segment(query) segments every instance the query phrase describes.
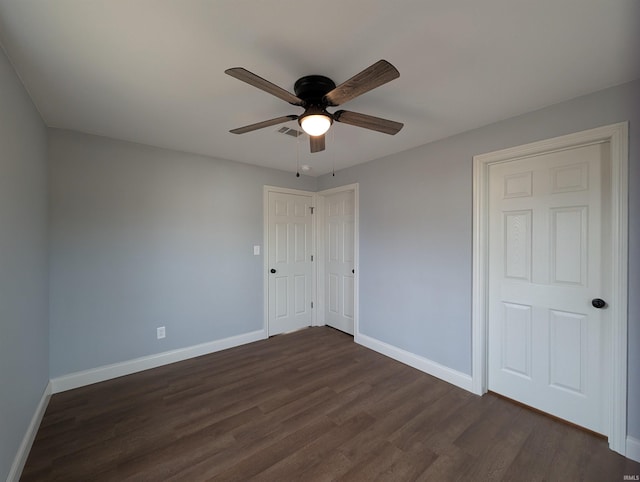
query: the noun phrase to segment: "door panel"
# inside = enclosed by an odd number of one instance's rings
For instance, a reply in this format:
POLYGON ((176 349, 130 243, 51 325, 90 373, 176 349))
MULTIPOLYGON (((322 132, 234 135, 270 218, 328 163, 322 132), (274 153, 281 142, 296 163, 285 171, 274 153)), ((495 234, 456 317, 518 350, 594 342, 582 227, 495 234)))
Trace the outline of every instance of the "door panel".
POLYGON ((504 213, 504 244, 505 248, 504 255, 505 278, 517 279, 529 281, 531 276, 531 243, 532 213, 531 209, 526 211, 513 211, 504 213))
POLYGON ((531 329, 531 306, 511 303, 503 303, 503 315, 502 338, 502 358, 501 365, 502 369, 527 378, 531 379, 531 354, 532 350, 531 329))
POLYGON ((588 206, 579 206, 567 208, 551 208, 551 263, 552 283, 565 284, 585 285, 585 279, 587 267, 587 232, 588 206))
POLYGON ((355 280, 353 275, 348 275, 343 277, 343 285, 344 289, 343 302, 343 312, 344 316, 348 318, 352 323, 354 316, 355 284, 355 280))
POLYGON ((268 192, 268 239, 269 245, 268 262, 269 270, 268 293, 268 332, 270 336, 280 333, 291 331, 311 325, 312 277, 312 219, 311 215, 312 197, 306 195, 268 192))
POLYGON ((602 402, 603 341, 602 311, 591 307, 590 300, 602 296, 602 237, 608 234, 602 230, 601 207, 603 194, 601 173, 608 168, 603 146, 595 144, 492 165, 489 172, 489 384, 489 389, 597 432, 604 432, 602 402))
POLYGON ((275 301, 276 309, 275 313, 275 317, 279 319, 288 317, 288 276, 274 276, 275 301))
POLYGON ((327 196, 325 202, 325 310, 326 324, 349 334, 354 334, 354 300, 355 292, 354 288, 355 216, 355 195, 353 191, 346 191, 327 196))
POLYGON ((588 334, 587 316, 580 314, 563 312, 556 310, 549 310, 550 342, 550 385, 554 387, 569 390, 582 395, 586 384, 586 373, 584 361, 587 357, 587 346, 585 342, 588 334))

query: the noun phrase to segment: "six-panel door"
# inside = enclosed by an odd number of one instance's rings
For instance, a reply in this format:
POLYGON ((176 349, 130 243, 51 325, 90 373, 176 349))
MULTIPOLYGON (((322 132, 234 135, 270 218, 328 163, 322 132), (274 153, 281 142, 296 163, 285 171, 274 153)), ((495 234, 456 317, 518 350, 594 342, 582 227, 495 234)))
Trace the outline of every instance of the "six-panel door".
POLYGON ((353 335, 354 331, 354 279, 355 263, 354 259, 355 241, 355 204, 353 191, 346 191, 327 196, 325 200, 325 293, 326 304, 325 308, 326 324, 340 330, 353 335))
POLYGON ((597 432, 604 432, 602 402, 602 311, 591 306, 591 300, 603 296, 602 262, 603 242, 607 234, 602 222, 601 205, 607 194, 602 189, 608 145, 594 144, 494 165, 490 167, 489 246, 489 389, 597 432))
POLYGON ((304 195, 269 192, 268 197, 268 247, 269 273, 268 330, 269 336, 311 326, 312 276, 311 256, 312 252, 312 219, 311 215, 312 197, 304 195))

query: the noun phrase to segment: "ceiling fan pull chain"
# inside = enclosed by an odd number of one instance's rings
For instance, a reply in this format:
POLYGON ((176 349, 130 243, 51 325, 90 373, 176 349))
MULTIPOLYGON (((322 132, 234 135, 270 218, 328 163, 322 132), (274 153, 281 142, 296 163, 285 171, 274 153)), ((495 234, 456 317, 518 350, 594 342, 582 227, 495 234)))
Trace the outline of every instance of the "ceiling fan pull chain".
POLYGON ((298 132, 296 135, 296 165, 297 163, 296 172, 296 177, 299 178, 300 176, 300 171, 299 173, 300 168, 299 157, 299 150, 300 152, 299 146, 300 142, 299 139, 300 135, 298 132))
POLYGON ((332 171, 332 177, 335 177, 335 163, 336 159, 335 142, 335 129, 333 129, 331 134, 332 138, 332 142, 331 142, 334 147, 332 155, 333 162, 332 171))

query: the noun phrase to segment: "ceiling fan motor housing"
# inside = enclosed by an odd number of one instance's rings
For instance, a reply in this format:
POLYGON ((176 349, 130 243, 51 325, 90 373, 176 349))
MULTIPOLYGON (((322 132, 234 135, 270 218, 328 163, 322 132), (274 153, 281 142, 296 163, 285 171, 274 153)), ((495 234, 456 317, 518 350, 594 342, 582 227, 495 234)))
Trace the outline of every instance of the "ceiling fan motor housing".
POLYGON ((326 111, 327 102, 323 99, 326 93, 330 92, 336 87, 334 82, 330 79, 324 76, 318 75, 309 75, 301 78, 296 81, 294 85, 294 91, 297 97, 303 100, 303 106, 306 110, 298 119, 298 123, 305 130, 302 124, 304 119, 309 116, 319 115, 328 118, 330 123, 329 125, 333 123, 333 116, 326 111))
POLYGON ((295 82, 294 89, 296 96, 303 100, 305 104, 302 106, 316 105, 326 107, 326 104, 323 100, 324 95, 333 90, 336 86, 334 82, 327 77, 319 75, 310 75, 302 77, 295 82))

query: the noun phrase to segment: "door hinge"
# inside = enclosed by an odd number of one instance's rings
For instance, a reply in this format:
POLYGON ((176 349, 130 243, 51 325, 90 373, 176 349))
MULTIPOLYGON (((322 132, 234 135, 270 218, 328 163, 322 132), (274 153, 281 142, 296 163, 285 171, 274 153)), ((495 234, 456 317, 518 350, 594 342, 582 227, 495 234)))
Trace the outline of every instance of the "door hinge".
POLYGON ((313 263, 314 259, 314 255, 311 255, 310 258, 310 259, 313 263))
POLYGON ((310 212, 313 216, 315 208, 315 207, 310 207, 310 212))
POLYGON ((314 307, 314 303, 315 302, 311 301, 311 306, 312 310, 314 307))

